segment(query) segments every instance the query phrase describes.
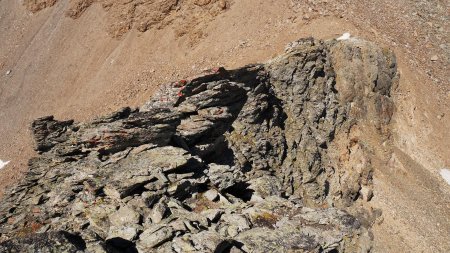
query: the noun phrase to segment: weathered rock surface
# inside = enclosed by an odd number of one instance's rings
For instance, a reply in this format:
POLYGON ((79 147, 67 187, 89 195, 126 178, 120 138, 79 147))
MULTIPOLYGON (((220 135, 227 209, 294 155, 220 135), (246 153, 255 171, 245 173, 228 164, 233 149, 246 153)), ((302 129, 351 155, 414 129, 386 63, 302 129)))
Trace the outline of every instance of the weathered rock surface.
POLYGON ((290 44, 283 55, 265 64, 253 65, 230 71, 220 68, 207 75, 162 86, 159 92, 146 104, 138 109, 127 108, 88 123, 55 120, 51 117, 39 118, 32 126, 39 156, 30 160, 28 173, 22 183, 11 189, 0 204, 0 249, 6 252, 51 252, 48 247, 56 243, 62 252, 369 252, 371 248, 370 228, 351 214, 355 201, 369 201, 368 193, 372 191, 371 145, 382 144, 366 141, 360 133, 363 128, 373 130, 382 139, 389 134, 388 124, 394 108, 389 94, 397 75, 395 58, 390 51, 381 49, 371 43, 354 39, 340 42, 303 39, 290 44))

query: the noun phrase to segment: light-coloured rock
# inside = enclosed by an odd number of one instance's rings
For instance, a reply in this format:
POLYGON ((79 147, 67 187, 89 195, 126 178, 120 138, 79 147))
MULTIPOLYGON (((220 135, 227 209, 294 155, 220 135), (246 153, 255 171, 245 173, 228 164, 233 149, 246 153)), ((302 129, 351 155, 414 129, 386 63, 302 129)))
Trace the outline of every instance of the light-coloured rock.
POLYGON ((263 198, 263 199, 270 196, 280 196, 281 194, 282 185, 278 178, 271 176, 264 176, 256 178, 250 181, 249 182, 250 186, 248 188, 254 190, 253 195, 256 196, 263 198))
POLYGON ((166 146, 166 147, 155 148, 145 152, 145 157, 149 159, 151 167, 155 168, 159 168, 166 172, 170 172, 184 166, 188 163, 192 156, 185 150, 177 147, 166 146))
POLYGON ((202 212, 201 215, 205 217, 211 222, 217 222, 221 216, 224 212, 223 210, 219 209, 210 209, 202 212))
POLYGON ((152 211, 152 215, 151 218, 153 223, 159 223, 166 217, 169 212, 169 209, 165 203, 161 202, 158 202, 154 207, 152 211))
POLYGON ((123 206, 119 208, 119 210, 111 214, 109 217, 111 224, 117 227, 122 227, 140 223, 140 221, 141 215, 129 206, 123 206))
POLYGON ((107 184, 104 189, 105 194, 112 198, 119 199, 120 199, 124 198, 128 196, 136 189, 144 185, 148 182, 152 180, 154 178, 151 176, 137 176, 129 179, 125 178, 120 179, 122 180, 113 181, 107 184))
POLYGON ((110 227, 107 239, 120 238, 129 241, 135 240, 137 237, 139 229, 137 226, 132 226, 136 224, 131 224, 128 226, 118 227, 112 226, 110 227))
POLYGON ((102 243, 98 243, 98 242, 96 243, 87 243, 86 246, 87 251, 91 253, 107 253, 107 251, 102 243))
POLYGON ((216 189, 211 189, 209 190, 204 193, 203 194, 204 197, 210 201, 215 201, 219 199, 219 194, 216 189))
POLYGON ((191 252, 195 252, 197 251, 190 240, 189 237, 185 236, 180 237, 174 238, 173 243, 173 249, 178 253, 191 252))
POLYGON ((141 249, 141 250, 145 252, 145 250, 150 250, 172 239, 174 235, 173 230, 169 227, 162 226, 158 226, 158 227, 151 228, 146 230, 139 236, 139 240, 137 243, 137 247, 141 249))
POLYGON ((371 187, 366 186, 362 186, 360 192, 361 195, 363 200, 368 201, 370 201, 372 199, 373 195, 373 191, 371 187))
POLYGON ((195 248, 198 252, 214 252, 221 243, 225 241, 225 238, 221 237, 219 234, 213 231, 202 231, 198 233, 191 235, 191 240, 195 248))
POLYGON ((221 220, 233 227, 230 231, 236 231, 236 233, 242 232, 243 231, 248 230, 251 228, 251 224, 249 220, 245 215, 239 214, 226 214, 222 215, 221 220))
POLYGON ((114 206, 108 205, 100 205, 96 206, 92 206, 86 209, 86 215, 89 221, 90 225, 97 233, 106 238, 110 225, 109 215, 113 213, 116 210, 114 206))

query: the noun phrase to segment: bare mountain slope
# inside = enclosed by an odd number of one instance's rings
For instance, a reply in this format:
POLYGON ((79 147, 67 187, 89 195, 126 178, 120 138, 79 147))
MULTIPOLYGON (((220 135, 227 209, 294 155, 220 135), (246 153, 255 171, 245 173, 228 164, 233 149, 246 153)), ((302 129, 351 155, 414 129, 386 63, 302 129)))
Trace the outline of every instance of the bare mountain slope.
POLYGON ((375 240, 379 252, 430 251, 444 252, 450 248, 446 239, 449 230, 449 187, 439 174, 441 169, 450 167, 449 104, 449 3, 437 0, 429 1, 408 0, 396 1, 360 1, 356 3, 348 1, 266 1, 256 0, 227 2, 226 8, 214 16, 197 11, 194 25, 190 25, 189 19, 176 19, 160 29, 151 26, 145 33, 133 28, 114 39, 108 29, 113 9, 107 12, 101 2, 94 1, 82 14, 73 19, 66 14, 76 1, 58 0, 54 5, 33 13, 19 1, 0 0, 0 134, 1 138, 0 159, 11 162, 0 172, 2 187, 17 181, 26 167, 27 160, 33 154, 29 126, 32 120, 43 115, 53 114, 59 119, 85 120, 100 114, 113 111, 122 106, 143 104, 154 92, 156 85, 198 74, 206 69, 218 66, 233 68, 249 63, 264 61, 281 52, 286 44, 299 38, 312 35, 318 38, 335 38, 345 32, 377 42, 394 50, 397 56, 401 76, 399 84, 392 94, 396 108, 391 125, 393 134, 392 158, 388 164, 381 163, 376 167, 374 175, 375 196, 370 204, 383 210, 383 216, 375 226, 375 240))

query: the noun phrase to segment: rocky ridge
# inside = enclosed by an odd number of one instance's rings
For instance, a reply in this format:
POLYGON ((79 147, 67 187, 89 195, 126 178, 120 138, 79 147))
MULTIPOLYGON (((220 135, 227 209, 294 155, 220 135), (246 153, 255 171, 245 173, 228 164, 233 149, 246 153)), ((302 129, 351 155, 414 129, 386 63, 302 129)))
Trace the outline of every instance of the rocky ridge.
POLYGON ((30 160, 28 173, 22 183, 10 190, 0 204, 0 218, 1 250, 7 252, 51 252, 56 244, 59 252, 369 252, 371 248, 370 224, 361 217, 355 216, 360 208, 354 203, 370 200, 372 193, 372 157, 376 148, 389 138, 389 124, 394 108, 389 92, 397 79, 395 56, 388 50, 358 39, 343 41, 317 41, 313 39, 302 39, 289 45, 284 54, 264 64, 253 65, 234 70, 215 69, 199 77, 162 85, 159 91, 148 103, 137 109, 126 108, 88 123, 55 120, 52 116, 35 120, 32 127, 39 156, 30 160), (377 135, 376 142, 366 140, 369 132, 377 135))

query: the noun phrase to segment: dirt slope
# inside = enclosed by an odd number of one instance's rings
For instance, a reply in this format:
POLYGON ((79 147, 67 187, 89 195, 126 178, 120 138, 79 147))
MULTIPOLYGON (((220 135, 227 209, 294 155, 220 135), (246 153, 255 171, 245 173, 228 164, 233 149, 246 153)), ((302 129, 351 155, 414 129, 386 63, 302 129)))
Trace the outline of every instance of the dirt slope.
MULTIPOLYGON (((449 3, 443 0, 423 1, 413 0, 391 1, 386 0, 364 1, 266 0, 228 1, 222 9, 220 1, 212 1, 217 11, 212 14, 209 8, 195 5, 194 1, 180 1, 182 5, 179 9, 171 7, 161 26, 149 26, 147 31, 141 32, 134 16, 120 13, 120 1, 97 1, 93 1, 77 15, 69 15, 78 2, 69 0, 50 1, 39 11, 27 8, 19 1, 0 0, 0 139, 0 159, 12 161, 0 173, 2 188, 14 182, 26 168, 27 159, 33 154, 28 127, 32 119, 44 115, 54 114, 58 119, 84 120, 126 105, 138 106, 147 100, 158 84, 197 74, 205 69, 221 65, 231 69, 247 63, 264 61, 280 53, 287 43, 301 37, 334 38, 345 32, 371 40, 393 49, 397 54, 401 78, 394 95, 397 108, 392 125, 394 146, 387 164, 380 162, 375 173, 375 196, 371 203, 374 207, 383 209, 383 215, 374 229, 378 252, 447 252, 450 248, 447 237, 450 230, 450 186, 438 175, 441 168, 450 168, 449 101, 450 97, 449 76, 449 3), (124 20, 132 20, 131 24, 116 34, 110 29, 124 20)), ((148 15, 144 8, 143 21, 154 20, 148 15)))

